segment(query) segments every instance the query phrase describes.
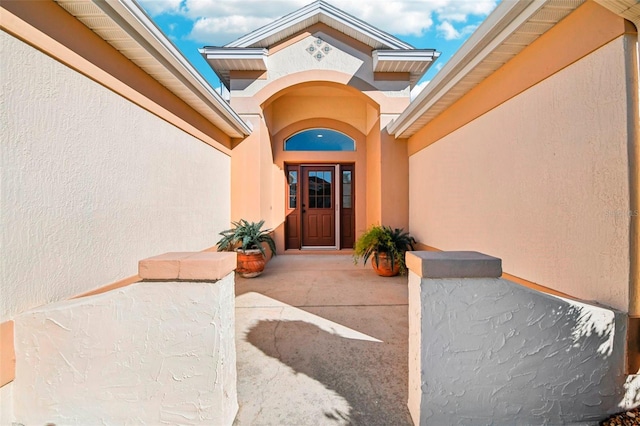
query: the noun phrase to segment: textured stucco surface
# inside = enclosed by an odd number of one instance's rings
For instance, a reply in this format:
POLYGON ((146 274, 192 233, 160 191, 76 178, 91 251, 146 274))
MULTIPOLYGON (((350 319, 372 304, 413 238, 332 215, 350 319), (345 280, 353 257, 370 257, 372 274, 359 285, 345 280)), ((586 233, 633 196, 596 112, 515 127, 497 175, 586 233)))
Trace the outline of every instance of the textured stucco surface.
POLYGON ((5 425, 10 425, 14 421, 13 408, 13 383, 10 383, 0 388, 0 424, 5 425))
POLYGON ((228 227, 230 216, 230 158, 225 155, 7 34, 1 31, 1 107, 0 207, 2 294, 0 298, 0 322, 27 309, 64 299, 136 274, 138 260, 165 252, 201 250, 214 245, 219 231, 228 227))
POLYGON ((506 272, 585 300, 592 300, 626 312, 628 308, 629 252, 629 203, 627 145, 627 124, 623 38, 619 38, 410 157, 410 230, 419 241, 442 250, 476 250, 501 258, 506 272))
POLYGON ((16 317, 16 349, 19 354, 13 391, 16 421, 23 424, 75 424, 79 425, 172 424, 231 425, 237 411, 235 336, 234 272, 217 282, 142 282, 99 295, 61 302, 26 312, 16 317))
POLYGON ((596 424, 608 414, 621 411, 635 400, 637 405, 637 393, 628 400, 624 362, 626 317, 620 312, 542 293, 499 278, 460 279, 425 279, 410 271, 409 284, 409 354, 409 407, 416 424, 424 425, 541 424, 596 424))

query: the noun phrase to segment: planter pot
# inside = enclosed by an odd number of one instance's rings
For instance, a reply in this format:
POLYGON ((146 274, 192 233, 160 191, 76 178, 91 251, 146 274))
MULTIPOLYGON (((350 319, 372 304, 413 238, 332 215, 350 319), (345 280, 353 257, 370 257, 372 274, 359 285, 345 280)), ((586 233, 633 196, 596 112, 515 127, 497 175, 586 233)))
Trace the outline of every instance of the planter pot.
POLYGON ((391 263, 390 259, 386 253, 378 253, 379 263, 376 260, 375 256, 372 256, 372 266, 376 273, 380 276, 389 277, 398 275, 400 270, 400 261, 395 261, 393 270, 391 267, 391 263))
POLYGON ((237 250, 237 267, 236 272, 245 278, 251 278, 259 276, 263 272, 266 261, 260 251, 256 249, 252 250, 237 250))

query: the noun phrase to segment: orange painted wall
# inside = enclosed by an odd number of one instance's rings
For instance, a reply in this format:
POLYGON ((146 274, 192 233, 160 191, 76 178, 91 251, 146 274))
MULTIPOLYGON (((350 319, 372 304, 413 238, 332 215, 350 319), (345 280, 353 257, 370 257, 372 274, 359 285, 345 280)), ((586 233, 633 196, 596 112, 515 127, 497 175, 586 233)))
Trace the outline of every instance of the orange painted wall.
POLYGON ((7 321, 0 324, 0 387, 14 380, 15 376, 15 361, 16 363, 14 345, 14 321, 7 321))
POLYGON ((637 48, 635 30, 624 20, 593 2, 588 1, 409 139, 411 182, 410 228, 424 243, 446 250, 478 250, 503 258, 505 270, 522 278, 579 298, 596 301, 625 311, 629 305, 630 241, 634 236, 629 227, 629 209, 632 187, 628 147, 633 137, 632 128, 637 126, 637 85, 627 65, 629 51, 637 48))
POLYGON ((262 150, 270 148, 261 142, 266 130, 263 120, 256 116, 244 116, 244 120, 253 126, 253 131, 244 141, 233 149, 231 156, 232 161, 231 174, 231 221, 242 219, 257 221, 266 218, 268 227, 274 227, 270 217, 266 217, 262 209, 261 191, 264 180, 270 179, 268 175, 263 172, 261 161, 263 157, 262 150))
POLYGON ((379 120, 374 127, 367 135, 366 140, 368 149, 366 154, 367 176, 366 201, 366 227, 382 224, 382 203, 383 195, 381 194, 382 170, 382 148, 379 127, 379 120))
MULTIPOLYGON (((384 129, 381 134, 381 156, 382 160, 381 171, 380 193, 382 194, 381 205, 381 223, 396 228, 409 229, 409 160, 406 141, 398 141, 384 129)), ((383 122, 381 126, 383 130, 387 123, 383 122)))

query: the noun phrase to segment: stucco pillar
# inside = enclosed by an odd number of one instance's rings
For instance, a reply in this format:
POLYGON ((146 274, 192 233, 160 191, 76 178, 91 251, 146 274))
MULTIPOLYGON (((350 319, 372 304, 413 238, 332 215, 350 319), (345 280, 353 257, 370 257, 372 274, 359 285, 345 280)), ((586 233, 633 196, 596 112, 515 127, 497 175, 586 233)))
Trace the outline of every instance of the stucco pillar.
POLYGON ((378 224, 382 224, 382 151, 379 124, 375 124, 366 136, 366 221, 367 227, 378 224))
POLYGON ((270 148, 270 144, 262 116, 256 115, 241 115, 244 120, 251 123, 253 131, 244 141, 233 149, 231 157, 231 220, 236 221, 243 219, 251 221, 258 221, 264 219, 270 222, 270 215, 265 216, 265 205, 269 200, 271 181, 270 169, 265 164, 265 150, 270 148))
POLYGON ((409 162, 406 144, 397 140, 386 131, 385 127, 390 119, 389 115, 378 121, 367 136, 367 213, 366 217, 367 225, 380 224, 407 230, 409 221, 409 162))
MULTIPOLYGON (((409 159, 407 151, 407 145, 405 141, 399 141, 387 132, 385 127, 381 132, 381 158, 382 162, 381 167, 381 191, 382 195, 381 210, 382 223, 395 228, 402 228, 408 231, 409 223, 409 159)), ((381 124, 386 127, 386 121, 381 124)))
POLYGON ((170 253, 141 261, 139 272, 144 281, 100 294, 47 305, 21 314, 15 320, 15 331, 17 362, 13 393, 15 420, 21 424, 150 424, 231 425, 238 410, 235 341, 235 298, 234 285, 235 253, 198 252, 194 253, 170 253))
POLYGON ((502 260, 475 252, 407 252, 407 266, 409 270, 409 381, 408 406, 415 425, 496 424, 583 424, 600 420, 611 414, 633 406, 638 390, 638 378, 626 377, 624 355, 626 324, 626 316, 618 311, 540 292, 500 278, 502 260))

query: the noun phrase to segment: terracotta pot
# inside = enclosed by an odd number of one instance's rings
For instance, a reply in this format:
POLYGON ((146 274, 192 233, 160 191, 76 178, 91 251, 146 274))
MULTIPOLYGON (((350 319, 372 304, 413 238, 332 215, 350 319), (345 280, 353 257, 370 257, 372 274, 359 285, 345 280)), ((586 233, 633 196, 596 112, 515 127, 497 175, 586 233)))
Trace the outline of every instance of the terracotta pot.
POLYGON ((263 272, 266 261, 260 250, 255 249, 251 250, 244 250, 237 249, 237 267, 236 272, 245 278, 251 278, 259 276, 263 272))
POLYGON ((400 262, 398 261, 394 262, 394 269, 391 268, 391 264, 390 257, 385 253, 379 253, 378 255, 379 261, 379 265, 376 261, 375 256, 372 256, 372 264, 373 268, 378 275, 386 277, 389 277, 398 275, 400 270, 400 262))

